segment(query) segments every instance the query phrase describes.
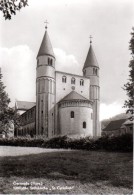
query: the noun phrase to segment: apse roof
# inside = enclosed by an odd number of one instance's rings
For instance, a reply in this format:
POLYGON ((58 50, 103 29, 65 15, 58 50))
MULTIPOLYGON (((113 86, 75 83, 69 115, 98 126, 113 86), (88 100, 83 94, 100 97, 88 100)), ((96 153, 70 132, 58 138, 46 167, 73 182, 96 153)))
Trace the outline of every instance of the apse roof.
POLYGON ((76 92, 75 91, 71 91, 68 95, 64 97, 61 101, 74 100, 88 100, 89 102, 89 100, 76 92))

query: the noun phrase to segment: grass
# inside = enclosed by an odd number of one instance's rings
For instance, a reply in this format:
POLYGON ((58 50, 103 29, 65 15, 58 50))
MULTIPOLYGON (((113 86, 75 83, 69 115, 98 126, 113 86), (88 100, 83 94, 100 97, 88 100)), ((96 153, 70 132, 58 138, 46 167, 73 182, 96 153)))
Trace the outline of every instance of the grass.
POLYGON ((0 193, 7 194, 21 194, 19 193, 28 194, 50 193, 57 194, 82 194, 86 193, 91 194, 132 194, 132 157, 132 153, 124 153, 89 151, 70 151, 66 150, 64 151, 58 151, 36 154, 32 154, 20 156, 12 156, 0 157, 0 193), (17 190, 13 189, 13 182, 23 183, 26 182, 30 184, 26 190, 17 190), (39 186, 41 185, 48 189, 42 189, 30 190, 31 182, 34 182, 33 186, 39 186))

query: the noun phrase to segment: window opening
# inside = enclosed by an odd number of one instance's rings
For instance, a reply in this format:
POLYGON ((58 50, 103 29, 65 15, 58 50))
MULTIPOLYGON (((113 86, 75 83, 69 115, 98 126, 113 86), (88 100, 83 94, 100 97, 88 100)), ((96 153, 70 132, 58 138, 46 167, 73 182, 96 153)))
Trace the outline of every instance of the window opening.
POLYGON ((75 78, 72 78, 71 80, 71 84, 75 84, 75 78))
POLYGON ((74 111, 71 111, 71 118, 74 118, 74 111))
POLYGON ((67 80, 66 76, 63 76, 62 78, 62 82, 65 83, 66 83, 67 80))
POLYGON ((86 122, 84 120, 83 125, 84 130, 86 127, 86 122))
POLYGON ((84 80, 82 78, 80 81, 80 86, 84 86, 84 80))

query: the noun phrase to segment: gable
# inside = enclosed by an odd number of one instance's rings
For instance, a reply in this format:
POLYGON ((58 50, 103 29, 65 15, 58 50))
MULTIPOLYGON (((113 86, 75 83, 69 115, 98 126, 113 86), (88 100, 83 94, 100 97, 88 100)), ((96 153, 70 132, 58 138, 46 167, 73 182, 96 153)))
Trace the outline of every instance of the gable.
POLYGON ((56 72, 56 103, 58 102, 66 96, 72 91, 75 91, 76 92, 85 98, 89 100, 89 95, 90 83, 90 79, 82 76, 68 73, 57 71, 56 72), (67 79, 64 80, 67 82, 64 82, 63 77, 67 79), (74 82, 72 82, 72 79, 74 79, 74 82), (83 83, 80 82, 83 81, 83 83))

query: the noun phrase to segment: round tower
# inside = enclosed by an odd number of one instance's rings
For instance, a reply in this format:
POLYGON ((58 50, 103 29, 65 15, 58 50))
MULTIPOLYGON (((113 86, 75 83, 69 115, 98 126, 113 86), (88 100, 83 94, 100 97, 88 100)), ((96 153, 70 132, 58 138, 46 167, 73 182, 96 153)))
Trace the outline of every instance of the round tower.
POLYGON ((99 136, 101 135, 100 122, 99 118, 100 106, 100 94, 99 77, 99 66, 93 50, 92 43, 91 39, 90 42, 90 46, 85 63, 83 69, 83 76, 90 78, 90 83, 89 98, 92 102, 93 100, 93 131, 94 131, 93 135, 95 136, 99 136))
POLYGON ((54 134, 54 119, 55 93, 55 58, 52 46, 48 35, 47 28, 46 26, 46 30, 40 47, 37 57, 36 79, 36 135, 38 136, 51 138, 54 134))

